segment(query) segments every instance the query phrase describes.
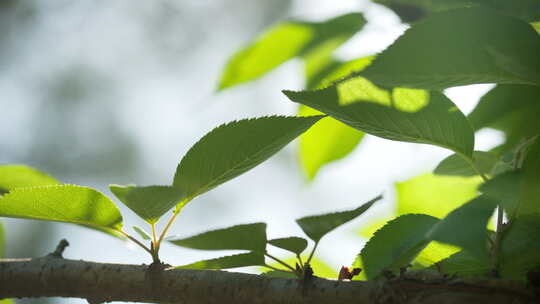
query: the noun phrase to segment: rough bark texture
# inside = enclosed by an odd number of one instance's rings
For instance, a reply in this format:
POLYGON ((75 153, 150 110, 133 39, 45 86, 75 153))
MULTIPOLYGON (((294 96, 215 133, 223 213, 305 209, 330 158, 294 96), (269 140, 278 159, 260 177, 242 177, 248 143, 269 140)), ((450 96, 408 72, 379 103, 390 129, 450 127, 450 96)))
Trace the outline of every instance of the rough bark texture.
POLYGON ((506 303, 539 303, 540 299, 530 290, 514 282, 494 281, 422 280, 403 277, 390 280, 362 282, 358 281, 343 282, 314 278, 305 283, 295 279, 281 279, 249 274, 215 271, 168 269, 156 269, 148 266, 98 263, 64 259, 58 256, 50 255, 46 257, 31 259, 10 259, 0 260, 0 298, 37 297, 65 297, 86 298, 90 304, 112 301, 123 301, 161 303, 217 303, 221 304, 234 303, 311 303, 334 303, 338 304, 351 303, 431 303, 435 304, 458 303, 489 303, 493 304, 506 303))

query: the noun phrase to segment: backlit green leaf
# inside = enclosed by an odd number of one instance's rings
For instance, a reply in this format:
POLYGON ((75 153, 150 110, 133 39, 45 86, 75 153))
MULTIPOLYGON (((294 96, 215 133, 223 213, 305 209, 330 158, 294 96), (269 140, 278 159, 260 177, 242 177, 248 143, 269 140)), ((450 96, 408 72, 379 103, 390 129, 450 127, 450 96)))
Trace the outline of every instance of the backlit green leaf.
POLYGON ((42 186, 51 185, 56 185, 61 183, 52 177, 46 174, 28 166, 22 165, 0 165, 0 192, 2 189, 6 192, 12 189, 20 187, 42 186))
POLYGON ((133 226, 133 229, 142 239, 150 241, 152 238, 143 228, 137 226, 133 226))
POLYGON ((540 266, 540 214, 534 214, 532 215, 525 215, 521 217, 517 217, 512 223, 505 235, 501 246, 501 250, 500 272, 502 277, 517 280, 526 280, 527 271, 538 269, 540 266))
POLYGON ((138 215, 150 224, 157 222, 162 215, 181 202, 186 197, 185 192, 178 188, 167 186, 151 186, 139 187, 132 185, 123 186, 121 185, 110 185, 109 187, 112 193, 123 203, 138 215))
POLYGON ((398 214, 417 213, 427 214, 436 217, 441 218, 447 215, 451 211, 477 196, 477 187, 483 180, 479 177, 474 177, 468 178, 448 176, 437 176, 427 173, 415 177, 404 182, 396 183, 397 199, 397 208, 398 214))
POLYGON ((354 78, 321 90, 299 92, 283 91, 291 100, 316 109, 354 128, 376 136, 392 140, 437 145, 468 156, 472 154, 474 143, 474 135, 471 127, 463 113, 443 94, 435 91, 429 92, 421 90, 396 88, 391 90, 380 89, 364 78, 354 78))
POLYGON ((364 264, 364 270, 368 279, 378 278, 385 270, 394 272, 398 272, 400 268, 408 265, 430 242, 424 236, 439 220, 428 215, 420 214, 405 214, 389 222, 382 228, 376 232, 373 236, 366 244, 360 253, 360 257, 364 264))
POLYGON ((86 225, 90 227, 105 230, 118 230, 122 225, 122 217, 118 209, 110 199, 101 193, 91 188, 73 185, 57 185, 55 186, 39 186, 33 187, 17 188, 0 198, 0 216, 5 217, 22 218, 40 220, 66 222, 86 225))
POLYGON ((485 276, 489 274, 493 271, 493 266, 490 258, 486 256, 480 256, 482 257, 475 256, 466 251, 462 250, 436 264, 433 268, 444 274, 451 275, 456 275, 460 277, 474 277, 485 276))
POLYGON ((227 228, 210 231, 190 237, 182 239, 171 240, 170 242, 176 245, 194 249, 209 250, 249 250, 259 252, 265 252, 267 240, 266 233, 266 223, 255 223, 253 224, 248 224, 238 225, 227 228))
POLYGON ((274 116, 254 119, 249 119, 232 122, 218 127, 207 134, 188 151, 179 164, 174 179, 174 186, 181 189, 185 190, 190 198, 194 197, 208 191, 221 184, 253 168, 273 155, 323 117, 324 116, 298 117, 290 117, 274 116))
MULTIPOLYGON (((270 29, 254 42, 237 52, 228 62, 222 74, 219 86, 220 90, 258 78, 288 60, 298 56, 322 57, 323 60, 336 48, 362 28, 366 21, 360 13, 350 13, 320 23, 297 21, 288 21, 277 25, 270 29)), ((316 62, 313 58, 310 62, 316 62)))
POLYGON ((308 244, 306 239, 299 237, 288 237, 286 238, 281 238, 269 240, 268 243, 272 245, 292 252, 299 255, 300 254, 304 251, 308 244))
POLYGON ((186 265, 174 267, 180 269, 225 269, 241 267, 252 266, 259 266, 265 264, 264 254, 257 252, 248 252, 250 253, 245 253, 222 257, 213 259, 204 260, 193 263, 186 265))
POLYGON ((336 228, 348 222, 362 214, 370 208, 374 203, 383 197, 379 196, 357 208, 352 210, 326 214, 313 216, 304 217, 296 220, 298 224, 310 239, 317 242, 326 234, 336 228))
MULTIPOLYGON (((468 176, 479 175, 464 158, 457 154, 452 154, 440 162, 433 172, 437 175, 468 176)), ((490 175, 498 160, 498 158, 496 154, 492 152, 474 151, 473 154, 473 160, 475 165, 484 175, 490 175)))
POLYGON ((527 22, 483 8, 466 8, 447 11, 435 14, 412 25, 394 44, 378 55, 372 64, 358 74, 378 84, 388 87, 409 87, 427 89, 443 89, 448 87, 482 83, 523 84, 540 85, 538 74, 540 70, 540 37, 527 22))
POLYGON ((421 251, 416 258, 415 261, 425 267, 430 266, 447 258, 461 250, 458 247, 446 244, 441 243, 436 241, 431 241, 428 246, 421 251))

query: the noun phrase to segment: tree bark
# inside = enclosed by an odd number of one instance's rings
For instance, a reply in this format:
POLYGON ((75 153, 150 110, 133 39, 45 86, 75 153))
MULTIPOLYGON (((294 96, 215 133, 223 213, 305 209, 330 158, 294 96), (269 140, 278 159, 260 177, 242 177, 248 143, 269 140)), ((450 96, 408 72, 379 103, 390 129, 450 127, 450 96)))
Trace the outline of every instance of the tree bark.
POLYGON ((427 304, 466 303, 539 303, 539 298, 530 290, 514 282, 495 280, 472 281, 448 280, 425 280, 402 277, 380 281, 364 281, 340 282, 315 277, 305 282, 295 279, 272 278, 259 275, 206 270, 166 269, 151 266, 98 263, 65 259, 54 254, 42 258, 26 259, 8 259, 0 260, 0 298, 43 297, 65 297, 86 298, 90 304, 114 301, 145 302, 156 303, 187 303, 191 304, 204 303, 251 303, 334 303, 338 304, 351 303, 423 303, 427 304))

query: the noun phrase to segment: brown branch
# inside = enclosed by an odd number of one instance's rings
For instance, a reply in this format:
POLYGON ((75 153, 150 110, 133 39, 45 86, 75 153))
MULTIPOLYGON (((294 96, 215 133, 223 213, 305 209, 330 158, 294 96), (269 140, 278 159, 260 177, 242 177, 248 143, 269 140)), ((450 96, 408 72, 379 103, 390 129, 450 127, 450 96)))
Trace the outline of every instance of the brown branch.
POLYGON ((160 303, 187 303, 191 304, 204 303, 330 303, 342 304, 347 303, 426 303, 440 304, 453 303, 489 303, 493 304, 506 303, 540 303, 539 298, 526 288, 512 282, 496 280, 478 282, 442 281, 427 281, 399 278, 386 281, 352 282, 340 282, 316 278, 306 282, 293 279, 284 279, 248 274, 219 271, 188 270, 182 269, 165 269, 140 265, 109 264, 72 260, 49 256, 31 259, 10 259, 0 260, 0 298, 27 297, 66 297, 85 298, 91 304, 112 301, 124 301, 160 303))

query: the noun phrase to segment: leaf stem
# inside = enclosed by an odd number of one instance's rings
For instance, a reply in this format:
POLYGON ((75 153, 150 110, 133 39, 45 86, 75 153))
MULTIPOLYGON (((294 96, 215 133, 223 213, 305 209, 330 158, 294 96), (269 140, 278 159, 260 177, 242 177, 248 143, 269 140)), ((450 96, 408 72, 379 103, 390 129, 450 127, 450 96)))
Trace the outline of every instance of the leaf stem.
POLYGON ((124 231, 120 229, 118 230, 116 230, 120 233, 139 246, 145 250, 153 256, 153 254, 152 250, 142 243, 124 231))
POLYGON ((291 273, 295 274, 295 272, 290 271, 281 269, 265 264, 263 266, 273 270, 276 271, 280 272, 291 273))
MULTIPOLYGON (((169 219, 165 227, 161 233, 157 242, 155 246, 157 251, 159 251, 160 246, 168 231, 170 229, 176 218, 180 212, 181 208, 175 207, 175 209, 173 212, 173 214, 169 219)), ((188 203, 192 198, 188 198, 178 204, 178 205, 182 205, 182 206, 188 203)))
POLYGON ((278 258, 273 256, 268 253, 265 252, 265 256, 266 256, 272 259, 282 265, 288 268, 292 271, 294 272, 295 270, 294 268, 278 258))
POLYGON ((151 224, 152 234, 152 240, 155 244, 157 240, 156 233, 156 229, 155 225, 156 227, 155 223, 153 223, 151 224))
POLYGON ((297 259, 299 262, 299 264, 302 270, 304 269, 304 265, 300 255, 298 254, 296 254, 297 258, 297 259))
POLYGON ((306 264, 309 264, 310 263, 312 258, 313 258, 314 253, 319 243, 318 241, 317 241, 314 246, 311 252, 310 253, 310 254, 307 261, 306 260, 306 264))

